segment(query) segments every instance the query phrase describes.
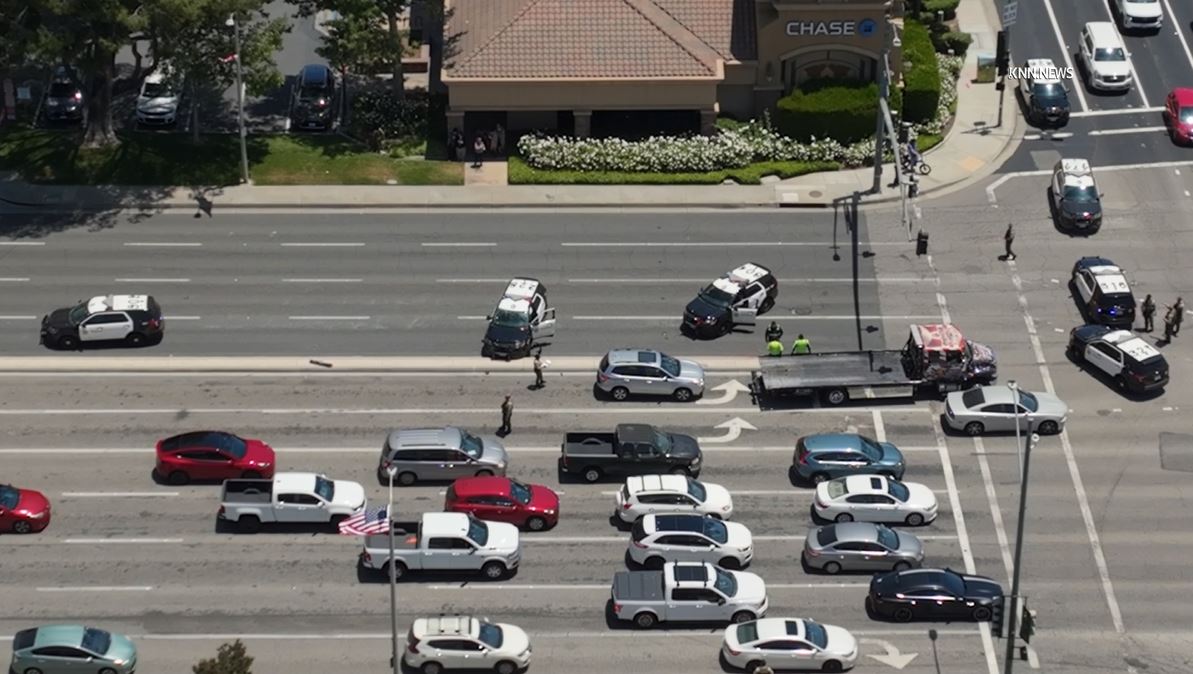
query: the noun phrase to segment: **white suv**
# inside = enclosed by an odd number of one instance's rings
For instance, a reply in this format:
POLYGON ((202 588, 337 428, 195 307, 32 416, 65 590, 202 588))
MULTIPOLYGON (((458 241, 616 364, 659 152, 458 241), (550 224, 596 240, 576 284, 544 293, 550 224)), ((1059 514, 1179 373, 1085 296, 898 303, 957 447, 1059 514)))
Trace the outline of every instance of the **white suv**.
POLYGON ((632 561, 651 569, 662 569, 667 561, 692 561, 713 563, 728 569, 739 569, 749 564, 753 557, 752 534, 746 526, 736 522, 724 522, 712 516, 691 514, 647 515, 634 524, 628 552, 632 561))
POLYGON ((693 513, 712 516, 724 520, 730 519, 733 510, 732 499, 727 489, 720 485, 701 482, 683 475, 656 475, 630 476, 616 495, 616 516, 627 524, 649 514, 693 513))
POLYGON ((491 669, 500 674, 512 674, 526 668, 530 664, 531 648, 529 638, 525 631, 515 626, 467 616, 442 616, 434 618, 421 618, 414 621, 407 638, 407 647, 403 655, 403 662, 425 674, 438 674, 453 670, 491 669))
POLYGON ((1126 30, 1137 29, 1160 31, 1163 21, 1163 13, 1160 0, 1115 0, 1115 6, 1122 28, 1126 30))
POLYGON ((1079 54, 1091 88, 1097 90, 1127 91, 1132 87, 1132 68, 1129 55, 1115 25, 1110 22, 1089 22, 1083 27, 1079 40, 1079 54))

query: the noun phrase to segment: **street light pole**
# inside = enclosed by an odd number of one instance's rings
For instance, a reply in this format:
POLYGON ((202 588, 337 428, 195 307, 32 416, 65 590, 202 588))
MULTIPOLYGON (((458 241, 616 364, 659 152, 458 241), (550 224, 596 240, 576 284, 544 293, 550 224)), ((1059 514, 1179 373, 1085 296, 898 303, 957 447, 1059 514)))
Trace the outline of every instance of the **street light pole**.
POLYGON ((386 468, 388 479, 388 504, 386 512, 388 523, 389 560, 388 564, 389 576, 391 611, 392 652, 392 674, 400 674, 399 643, 397 620, 395 555, 394 524, 393 510, 394 504, 394 478, 398 467, 391 465, 386 468))
POLYGON ((238 127, 241 161, 241 183, 248 184, 250 180, 247 153, 247 144, 244 111, 244 97, 240 31, 239 23, 234 13, 226 23, 234 29, 237 101, 238 107, 238 127))
MULTIPOLYGON (((1005 636, 1006 648, 1004 663, 1004 674, 1012 674, 1013 668, 1015 644, 1020 607, 1019 600, 1022 554, 1025 531, 1025 519, 1030 462, 1030 454, 1033 446, 1038 440, 1038 435, 1031 433, 1023 448, 1024 454, 1021 477, 1019 505, 1010 600, 1010 606, 1003 605, 1004 620, 1008 626, 1008 632, 1005 636)), ((1009 383, 1017 394, 1018 390, 1013 381, 1009 383)))
POLYGON ((1019 401, 1020 397, 1018 386, 1016 380, 1010 380, 1007 385, 1011 389, 1013 396, 1013 403, 1015 406, 1015 428, 1016 452, 1019 468, 1019 476, 1022 483, 1023 480, 1023 472, 1024 468, 1023 461, 1023 455, 1020 426, 1020 418, 1021 418, 1019 401))

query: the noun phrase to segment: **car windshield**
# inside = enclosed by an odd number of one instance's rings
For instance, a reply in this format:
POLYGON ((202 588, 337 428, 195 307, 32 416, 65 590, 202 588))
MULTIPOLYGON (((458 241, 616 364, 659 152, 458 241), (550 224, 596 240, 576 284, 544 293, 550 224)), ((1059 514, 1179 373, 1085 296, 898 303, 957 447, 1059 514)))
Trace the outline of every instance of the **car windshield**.
POLYGON ((902 502, 907 502, 910 494, 908 487, 902 483, 892 480, 888 480, 888 493, 899 501, 902 502))
POLYGON ((899 549, 899 539, 898 534, 888 527, 882 526, 877 527, 877 539, 879 544, 890 550, 895 550, 899 549))
POLYGON ((1037 99, 1043 101, 1058 101, 1066 97, 1066 92, 1062 85, 1058 83, 1038 83, 1032 86, 1032 96, 1037 99))
POLYGON ((461 432, 461 449, 472 458, 476 459, 481 457, 483 449, 483 442, 475 436, 468 433, 461 432))
POLYGON ((468 538, 478 545, 482 547, 486 546, 489 538, 489 531, 487 525, 482 521, 474 517, 470 517, 468 532, 468 538))
POLYGON ((531 502, 532 490, 529 486, 516 481, 511 480, 510 484, 511 494, 515 499, 524 505, 527 505, 531 502))
POLYGON ((500 648, 503 642, 503 633, 500 627, 491 623, 481 622, 479 630, 478 639, 485 644, 494 649, 500 648))
POLYGON ((872 461, 882 460, 883 452, 882 448, 873 440, 864 437, 860 437, 859 451, 872 461))
POLYGON ((688 484, 688 494, 689 494, 698 501, 702 503, 705 501, 707 494, 706 488, 699 482, 690 478, 687 480, 688 484))
POLYGON ((941 585, 955 596, 960 597, 965 596, 965 582, 959 575, 954 572, 947 571, 942 574, 941 585))
POLYGON ((679 376, 681 369, 680 363, 678 359, 662 354, 660 354, 660 365, 665 372, 670 376, 675 377, 679 376))
POLYGON ((247 443, 242 439, 234 435, 223 433, 211 433, 200 444, 206 444, 224 451, 238 459, 244 458, 247 452, 247 443))
POLYGON ((111 644, 111 634, 103 630, 92 628, 86 628, 80 645, 83 649, 99 655, 107 654, 111 644))
POLYGON ((838 479, 827 482, 827 488, 828 494, 831 499, 836 499, 848 493, 847 487, 844 479, 838 479))
POLYGON ((145 83, 142 96, 149 98, 170 97, 173 95, 169 86, 164 83, 145 83))
POLYGON ((0 485, 0 507, 7 509, 15 509, 19 501, 19 491, 10 486, 4 485, 0 485))
POLYGON ((316 495, 328 502, 332 501, 334 494, 334 482, 321 476, 317 476, 315 480, 315 486, 314 490, 316 495))
POLYGON ((492 323, 500 327, 523 328, 529 326, 529 319, 526 314, 505 310, 498 309, 494 314, 492 319, 492 323))
POLYGON ((69 319, 72 325, 78 325, 91 314, 88 309, 87 303, 83 302, 72 308, 69 313, 69 319))
POLYGON ((1098 202, 1099 198, 1098 192, 1094 186, 1065 186, 1063 193, 1063 200, 1078 203, 1094 203, 1098 202))
POLYGON ((672 441, 670 435, 664 432, 656 431, 655 434, 655 441, 656 447, 662 454, 668 454, 672 448, 672 441))
POLYGON ((1102 48, 1095 50, 1094 60, 1105 62, 1121 62, 1126 61, 1126 56, 1124 50, 1118 46, 1114 48, 1102 48))
POLYGON ((703 520, 703 533, 711 539, 720 544, 724 544, 728 541, 727 529, 727 525, 721 521, 711 517, 705 517, 703 520))
POLYGON ((1193 124, 1193 107, 1182 107, 1178 109, 1177 117, 1182 124, 1193 124))
POLYGON ((1026 392, 1020 391, 1019 401, 1021 406, 1025 408, 1032 413, 1039 411, 1039 401, 1033 394, 1026 392))
POLYGON ((719 289, 713 285, 709 285, 701 291, 699 298, 710 305, 721 308, 729 308, 734 298, 734 296, 719 289))
POLYGON ((731 574, 719 568, 714 568, 716 575, 715 584, 715 588, 727 597, 732 597, 736 595, 738 588, 738 584, 736 578, 731 574))
POLYGON ((49 96, 59 98, 73 96, 77 90, 73 85, 67 82, 53 82, 49 88, 49 96))
POLYGON ((826 629, 818 623, 810 621, 805 621, 805 639, 822 650, 827 646, 828 638, 826 629))
POLYGON ((325 101, 327 90, 325 86, 321 85, 306 85, 301 88, 300 95, 300 99, 307 101, 325 101))

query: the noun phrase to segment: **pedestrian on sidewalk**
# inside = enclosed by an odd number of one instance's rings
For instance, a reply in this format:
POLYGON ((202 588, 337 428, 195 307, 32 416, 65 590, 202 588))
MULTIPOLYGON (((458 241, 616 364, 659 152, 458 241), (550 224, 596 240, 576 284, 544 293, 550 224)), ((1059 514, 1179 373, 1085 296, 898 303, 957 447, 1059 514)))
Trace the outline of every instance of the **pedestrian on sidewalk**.
POLYGON ((454 128, 449 132, 448 145, 449 151, 457 162, 463 160, 458 150, 459 147, 463 146, 462 137, 462 133, 459 128, 454 128))
POLYGON ((506 130, 501 123, 497 123, 495 131, 496 138, 495 145, 495 150, 498 155, 504 155, 506 147, 506 130))
POLYGON ((484 155, 486 151, 486 146, 485 141, 482 135, 478 133, 474 139, 472 148, 474 156, 474 161, 471 167, 478 169, 482 167, 484 155))
POLYGON ((513 403, 510 395, 506 395, 501 407, 502 424, 498 431, 498 435, 505 436, 512 432, 512 423, 513 403))
POLYGON ((1013 223, 1008 223, 1008 226, 1004 235, 1005 251, 1004 259, 1007 261, 1012 261, 1016 259, 1016 255, 1013 251, 1013 244, 1015 236, 1013 228, 1013 223))
POLYGON ((464 134, 458 129, 451 148, 454 154, 455 161, 462 162, 466 160, 466 144, 464 134))
POLYGON ((1156 309, 1155 303, 1150 293, 1148 294, 1143 301, 1141 308, 1141 312, 1143 319, 1143 326, 1142 331, 1151 333, 1154 329, 1154 316, 1156 309))
POLYGON ((772 321, 765 332, 765 338, 767 342, 777 341, 781 342, 783 334, 782 328, 778 325, 776 321, 772 321))
POLYGON ((1177 302, 1172 306, 1173 316, 1173 335, 1179 335, 1179 331, 1182 323, 1185 310, 1182 297, 1178 297, 1177 302))
POLYGON ((542 389, 545 385, 543 374, 543 370, 548 364, 541 359, 542 351, 540 348, 534 355, 533 364, 533 369, 535 377, 535 382, 532 388, 536 390, 542 389))
POLYGON ((496 129, 491 129, 486 136, 488 150, 498 156, 500 152, 498 142, 498 133, 496 129))
POLYGON ((803 334, 799 334, 797 338, 793 343, 791 354, 796 355, 804 355, 812 353, 812 348, 810 342, 803 334))

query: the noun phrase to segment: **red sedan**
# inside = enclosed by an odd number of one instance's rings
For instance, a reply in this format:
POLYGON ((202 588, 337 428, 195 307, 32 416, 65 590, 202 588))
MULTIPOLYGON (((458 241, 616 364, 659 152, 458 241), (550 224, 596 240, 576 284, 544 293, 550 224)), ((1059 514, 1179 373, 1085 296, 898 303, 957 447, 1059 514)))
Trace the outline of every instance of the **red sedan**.
POLYGON ((215 431, 200 431, 177 435, 157 442, 155 474, 175 485, 183 485, 193 480, 208 481, 220 481, 228 479, 239 479, 272 478, 275 470, 275 452, 270 446, 259 440, 242 438, 230 433, 215 431))
POLYGON ((10 531, 20 534, 43 531, 51 522, 51 507, 47 498, 41 493, 33 490, 21 489, 8 485, 0 484, 0 532, 10 531))
POLYGON ((1163 115, 1171 137, 1174 143, 1187 144, 1193 142, 1193 88, 1176 88, 1167 96, 1163 115))
POLYGON ((552 489, 541 485, 527 485, 503 476, 484 476, 458 479, 446 490, 444 511, 470 513, 482 520, 511 523, 531 531, 542 531, 553 527, 558 523, 559 511, 559 497, 552 489))

